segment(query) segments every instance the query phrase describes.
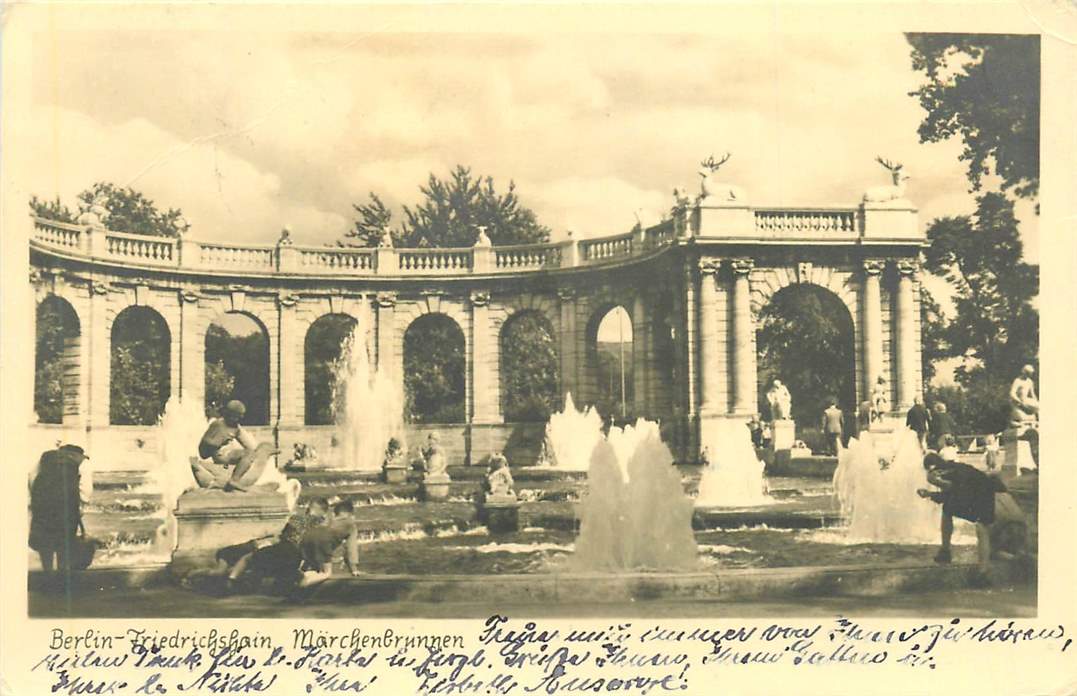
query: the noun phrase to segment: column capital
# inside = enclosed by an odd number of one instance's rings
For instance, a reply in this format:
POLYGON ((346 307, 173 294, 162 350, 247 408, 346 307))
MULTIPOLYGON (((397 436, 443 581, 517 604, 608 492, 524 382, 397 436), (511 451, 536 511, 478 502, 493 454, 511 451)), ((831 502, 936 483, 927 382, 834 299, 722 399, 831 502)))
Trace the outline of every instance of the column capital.
POLYGON ((898 259, 894 264, 897 271, 901 276, 908 277, 914 276, 919 270, 920 265, 918 261, 913 259, 898 259))
POLYGON ((876 276, 880 275, 885 267, 885 260, 881 259, 866 259, 861 263, 865 274, 869 276, 876 276))
POLYGON ((702 275, 715 275, 720 271, 721 265, 721 259, 708 257, 699 258, 698 265, 699 270, 702 275))
POLYGON ((577 293, 575 288, 569 287, 561 287, 556 290, 557 297, 563 302, 573 300, 576 296, 577 293))
POLYGON ((280 291, 277 296, 277 301, 280 307, 286 308, 295 306, 299 300, 299 296, 297 294, 287 291, 280 291))
POLYGON ((375 300, 376 307, 388 308, 393 307, 397 300, 397 293, 390 291, 381 291, 376 293, 375 300))
POLYGON ((468 298, 470 303, 473 307, 484 307, 488 305, 490 301, 490 293, 487 291, 472 290, 469 294, 468 298))
POLYGON ((183 302, 188 303, 198 303, 201 298, 201 294, 189 288, 180 291, 180 297, 183 302))
POLYGON ((104 282, 98 281, 93 281, 91 285, 92 292, 97 295, 104 295, 110 292, 112 288, 110 284, 104 282))
POLYGON ((730 267, 735 275, 743 276, 748 274, 754 267, 754 262, 753 258, 743 257, 730 260, 730 267))

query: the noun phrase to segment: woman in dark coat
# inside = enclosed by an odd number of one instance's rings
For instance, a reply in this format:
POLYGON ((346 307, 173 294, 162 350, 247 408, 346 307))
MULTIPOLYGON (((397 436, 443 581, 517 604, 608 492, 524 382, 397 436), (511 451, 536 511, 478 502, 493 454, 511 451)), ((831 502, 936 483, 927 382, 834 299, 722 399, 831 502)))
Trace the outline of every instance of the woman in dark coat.
POLYGON ((71 569, 72 557, 81 520, 80 479, 79 468, 86 456, 80 447, 73 445, 66 445, 44 453, 39 463, 38 472, 32 484, 30 498, 31 519, 29 539, 29 546, 39 553, 43 569, 50 572, 54 567, 54 559, 58 570, 65 571, 71 569))

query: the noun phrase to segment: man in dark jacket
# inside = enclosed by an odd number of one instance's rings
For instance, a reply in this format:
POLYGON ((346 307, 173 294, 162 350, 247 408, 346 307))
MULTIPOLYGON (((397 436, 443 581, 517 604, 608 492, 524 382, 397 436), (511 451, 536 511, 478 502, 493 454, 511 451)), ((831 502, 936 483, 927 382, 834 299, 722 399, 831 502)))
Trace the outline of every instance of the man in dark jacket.
POLYGON ((919 495, 942 505, 941 530, 941 547, 935 559, 937 563, 949 563, 951 559, 951 539, 953 531, 953 518, 957 517, 976 523, 978 557, 981 570, 986 571, 990 568, 991 550, 990 529, 995 521, 995 493, 1007 491, 1001 481, 971 466, 954 461, 948 461, 935 453, 928 453, 924 459, 924 466, 927 470, 929 483, 938 487, 938 491, 918 490, 919 495))
POLYGON ((922 396, 918 395, 914 399, 914 403, 907 413, 906 426, 916 432, 920 441, 922 450, 927 450, 927 445, 928 433, 931 427, 931 416, 930 412, 926 407, 922 396))
POLYGON ((31 518, 29 541, 30 547, 39 553, 43 570, 52 571, 55 566, 58 571, 69 571, 72 565, 71 550, 75 547, 77 534, 81 525, 80 466, 87 457, 81 447, 69 443, 56 449, 45 452, 40 459, 37 473, 31 486, 30 500, 31 518))

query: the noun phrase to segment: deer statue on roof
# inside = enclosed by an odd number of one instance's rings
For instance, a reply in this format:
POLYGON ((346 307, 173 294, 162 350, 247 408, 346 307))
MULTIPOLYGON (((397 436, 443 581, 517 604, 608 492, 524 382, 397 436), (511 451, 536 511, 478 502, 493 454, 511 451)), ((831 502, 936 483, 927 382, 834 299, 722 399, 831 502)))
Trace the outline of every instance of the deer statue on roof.
POLYGON ((864 193, 863 202, 884 202, 905 199, 906 182, 910 177, 903 172, 903 165, 877 156, 876 161, 891 173, 893 184, 889 186, 879 186, 870 188, 864 193))
POLYGON ((701 186, 700 201, 713 197, 718 202, 746 202, 746 195, 744 190, 739 187, 729 184, 717 183, 713 178, 720 168, 724 164, 732 157, 728 151, 719 161, 711 156, 701 162, 699 172, 701 179, 701 186))

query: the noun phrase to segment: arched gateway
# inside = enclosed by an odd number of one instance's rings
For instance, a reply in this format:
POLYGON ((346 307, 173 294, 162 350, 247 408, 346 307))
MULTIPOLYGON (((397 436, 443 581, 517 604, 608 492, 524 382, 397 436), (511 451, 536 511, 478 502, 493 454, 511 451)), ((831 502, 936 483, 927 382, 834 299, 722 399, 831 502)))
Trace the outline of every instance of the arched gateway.
POLYGON ((63 298, 79 337, 65 343, 62 424, 37 427, 85 429, 88 439, 106 442, 115 459, 98 465, 127 468, 147 465, 135 443, 147 441, 146 426, 110 424, 110 343, 113 321, 128 307, 139 306, 155 312, 170 364, 161 372, 171 394, 204 403, 207 326, 224 312, 242 312, 258 318, 269 343, 269 423, 258 435, 288 452, 296 441, 327 447, 334 431, 309 403, 320 387, 307 338, 320 316, 348 315, 361 325, 379 370, 402 386, 409 352, 408 331, 422 316, 437 315, 454 324, 464 372, 459 422, 444 425, 472 462, 504 444, 519 423, 504 411, 504 341, 513 335, 511 318, 524 310, 540 320, 554 341, 547 352, 556 365, 559 393, 571 392, 577 404, 593 403, 601 397, 594 342, 595 317, 622 306, 631 320, 631 387, 626 389, 625 415, 658 418, 679 459, 695 460, 700 439, 723 418, 743 418, 758 411, 757 333, 760 312, 781 289, 800 284, 823 288, 845 306, 853 324, 857 400, 862 399, 877 376, 885 376, 894 410, 908 407, 921 387, 917 259, 925 241, 912 205, 901 200, 825 209, 752 208, 740 199, 714 203, 705 197, 692 204, 682 199, 666 223, 615 236, 537 245, 448 249, 359 249, 302 247, 285 238, 273 247, 142 236, 113 232, 98 223, 76 225, 34 218, 31 239, 31 279, 40 300, 52 295, 63 298))

